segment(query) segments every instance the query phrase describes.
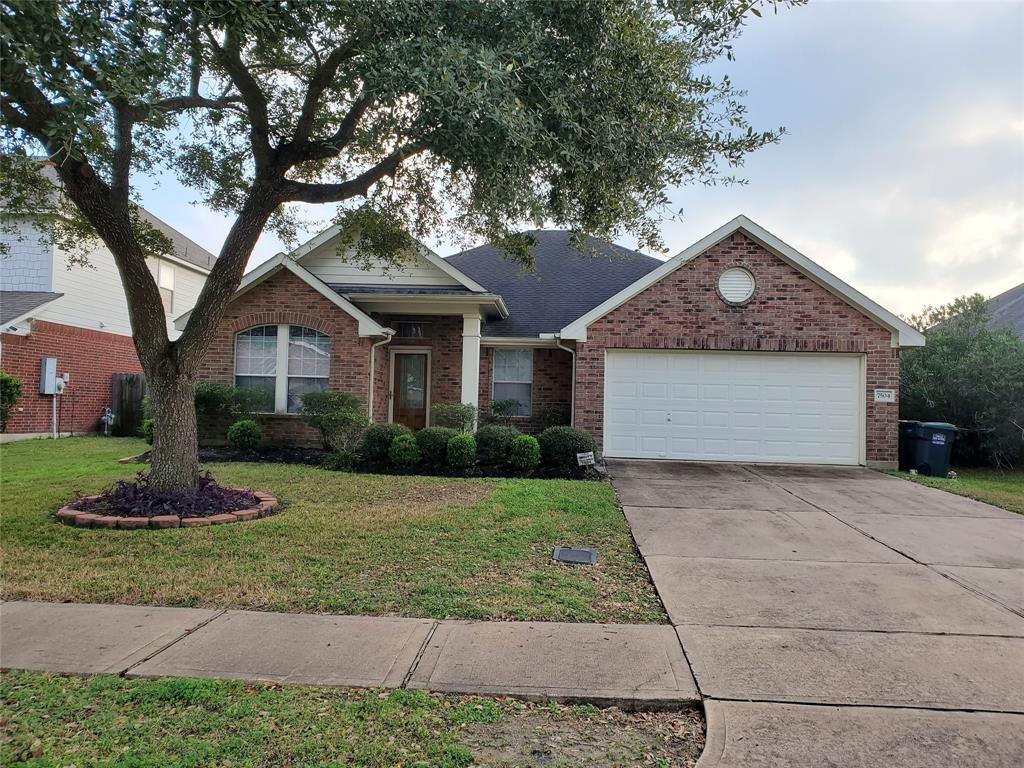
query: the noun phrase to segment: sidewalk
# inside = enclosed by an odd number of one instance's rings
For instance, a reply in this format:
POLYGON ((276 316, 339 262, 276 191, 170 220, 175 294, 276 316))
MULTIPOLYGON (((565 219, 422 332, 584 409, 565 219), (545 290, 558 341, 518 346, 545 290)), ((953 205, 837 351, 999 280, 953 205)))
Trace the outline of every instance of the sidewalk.
POLYGON ((658 625, 604 625, 556 623, 438 621, 427 619, 270 613, 136 606, 10 602, 0 605, 0 668, 71 674, 115 674, 133 678, 176 676, 249 680, 313 686, 415 688, 433 691, 592 703, 631 709, 652 709, 699 705, 700 698, 673 627, 658 625))

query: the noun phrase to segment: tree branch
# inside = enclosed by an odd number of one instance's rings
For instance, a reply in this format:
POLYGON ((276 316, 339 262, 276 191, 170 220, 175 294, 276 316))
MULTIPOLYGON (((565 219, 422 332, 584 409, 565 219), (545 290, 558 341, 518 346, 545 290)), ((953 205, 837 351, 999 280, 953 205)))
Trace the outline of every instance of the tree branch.
POLYGON ((293 142, 299 144, 305 142, 310 136, 318 107, 324 91, 334 79, 341 64, 354 55, 358 39, 352 39, 335 48, 322 63, 318 65, 309 83, 295 131, 293 142))
POLYGON ((320 184, 300 182, 286 179, 280 188, 285 202, 323 203, 340 202, 358 196, 366 196, 370 187, 387 177, 395 174, 403 161, 424 151, 425 148, 415 145, 408 145, 392 153, 371 168, 357 176, 344 182, 335 184, 320 184))

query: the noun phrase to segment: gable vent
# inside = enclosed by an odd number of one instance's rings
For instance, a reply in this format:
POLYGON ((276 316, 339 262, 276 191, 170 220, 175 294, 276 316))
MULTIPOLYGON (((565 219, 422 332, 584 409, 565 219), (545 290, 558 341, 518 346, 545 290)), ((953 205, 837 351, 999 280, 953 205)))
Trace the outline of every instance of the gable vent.
POLYGON ((747 301, 752 296, 755 286, 755 281, 753 275, 745 269, 737 267, 725 270, 719 278, 718 289, 722 298, 729 303, 739 304, 747 301))

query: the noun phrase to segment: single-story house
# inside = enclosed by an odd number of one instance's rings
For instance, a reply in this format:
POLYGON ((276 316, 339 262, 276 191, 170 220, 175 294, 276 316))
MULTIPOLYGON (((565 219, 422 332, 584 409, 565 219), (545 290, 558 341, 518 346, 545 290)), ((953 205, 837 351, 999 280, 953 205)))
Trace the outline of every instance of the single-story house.
POLYGON ((592 433, 607 457, 895 466, 896 461, 900 348, 925 343, 916 330, 749 219, 740 215, 666 262, 595 240, 581 253, 573 249, 566 231, 534 231, 536 270, 528 273, 487 244, 444 259, 424 248, 420 256, 398 269, 359 263, 338 252, 338 230, 330 229, 293 251, 269 260, 245 276, 204 360, 203 378, 261 389, 265 394, 265 427, 274 439, 304 441, 312 436, 299 416, 302 393, 314 390, 346 390, 359 396, 374 422, 396 421, 417 429, 429 423, 432 404, 469 402, 485 409, 492 400, 515 400, 515 419, 525 429, 537 429, 545 409, 564 406, 573 424, 592 433))

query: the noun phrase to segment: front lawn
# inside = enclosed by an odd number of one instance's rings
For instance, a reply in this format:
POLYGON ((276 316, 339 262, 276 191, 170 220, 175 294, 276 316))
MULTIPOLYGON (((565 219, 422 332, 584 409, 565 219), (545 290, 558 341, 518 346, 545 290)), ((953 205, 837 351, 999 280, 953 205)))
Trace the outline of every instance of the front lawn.
POLYGON ((209 607, 237 607, 278 611, 588 622, 662 622, 666 619, 610 486, 604 483, 545 480, 473 480, 336 473, 307 466, 240 463, 210 465, 219 482, 270 492, 282 501, 282 513, 262 520, 196 529, 134 530, 79 529, 53 523, 51 514, 71 498, 100 491, 118 478, 133 476, 140 465, 118 465, 117 459, 142 452, 146 445, 137 439, 95 438, 29 441, 0 445, 2 598, 209 607), (557 565, 550 560, 553 547, 564 544, 596 546, 600 565, 586 568, 557 565))
POLYGON ((911 475, 905 472, 893 472, 892 474, 929 486, 991 504, 1024 515, 1024 469, 1001 470, 984 468, 955 469, 958 476, 956 480, 920 475, 911 475))
POLYGON ((630 765, 693 766, 704 744, 702 721, 697 712, 628 714, 613 710, 437 695, 412 690, 356 691, 254 685, 237 682, 172 678, 131 681, 109 676, 80 678, 9 672, 0 678, 0 716, 5 724, 0 741, 0 765, 51 768, 66 766, 120 766, 136 768, 192 768, 199 766, 267 767, 360 766, 379 768, 408 765, 437 767, 550 765, 607 768, 630 765))

